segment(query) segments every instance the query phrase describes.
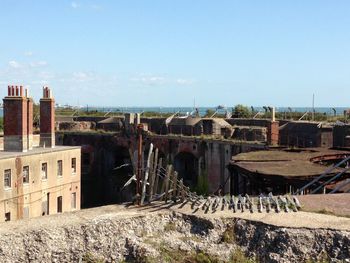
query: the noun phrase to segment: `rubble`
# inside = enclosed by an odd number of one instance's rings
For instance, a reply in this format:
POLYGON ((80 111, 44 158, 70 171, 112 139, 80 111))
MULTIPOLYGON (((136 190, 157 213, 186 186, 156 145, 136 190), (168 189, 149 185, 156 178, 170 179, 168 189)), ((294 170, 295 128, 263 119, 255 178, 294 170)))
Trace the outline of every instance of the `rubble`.
POLYGON ((112 262, 129 261, 144 262, 149 259, 153 262, 164 262, 164 257, 176 257, 176 253, 180 253, 183 257, 195 253, 229 262, 236 253, 242 253, 253 262, 255 258, 262 262, 303 262, 310 259, 319 260, 326 257, 332 262, 347 262, 350 258, 350 231, 324 228, 282 227, 242 218, 205 216, 182 213, 176 211, 166 210, 155 212, 144 212, 124 209, 116 212, 116 208, 111 206, 85 210, 77 212, 7 223, 0 225, 0 262, 86 262, 93 259, 97 262, 112 262))

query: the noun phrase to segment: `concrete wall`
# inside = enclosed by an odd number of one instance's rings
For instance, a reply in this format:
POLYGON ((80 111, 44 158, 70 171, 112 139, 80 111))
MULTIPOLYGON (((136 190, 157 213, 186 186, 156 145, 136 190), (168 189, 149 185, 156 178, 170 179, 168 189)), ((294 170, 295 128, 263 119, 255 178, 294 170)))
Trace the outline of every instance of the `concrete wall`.
POLYGON ((232 118, 228 119, 225 119, 226 121, 232 125, 241 126, 254 126, 267 127, 268 125, 271 121, 270 119, 255 119, 237 118, 232 118))
POLYGON ((280 145, 284 146, 309 147, 332 147, 333 136, 332 127, 318 127, 319 123, 311 122, 300 122, 294 121, 296 122, 290 122, 288 123, 280 129, 279 134, 279 141, 280 145))
POLYGON ((350 137, 350 125, 345 125, 339 126, 341 125, 335 125, 333 129, 333 146, 336 147, 350 147, 350 141, 348 137, 349 135, 350 137))
MULTIPOLYGON (((87 165, 83 165, 82 177, 83 207, 89 207, 126 201, 130 201, 134 193, 133 184, 129 187, 121 192, 121 188, 132 174, 132 168, 131 166, 116 170, 113 169, 125 163, 130 163, 130 153, 134 153, 137 148, 137 142, 134 136, 129 137, 121 135, 98 134, 70 133, 64 134, 62 133, 57 135, 57 143, 65 145, 82 145, 82 152, 91 162, 87 165)), ((194 176, 198 176, 202 171, 207 177, 209 185, 209 193, 212 193, 220 188, 222 192, 228 193, 230 190, 230 178, 227 166, 232 155, 245 152, 267 148, 264 144, 248 143, 237 143, 230 141, 226 141, 174 136, 145 135, 144 142, 144 152, 147 153, 150 143, 153 143, 155 148, 159 148, 159 156, 163 158, 163 164, 169 163, 176 164, 182 172, 186 172, 185 166, 193 163, 197 165, 194 176), (191 160, 186 161, 178 155, 183 153, 190 154, 191 160), (226 183, 225 187, 221 187, 226 183)), ((197 177, 189 184, 195 187, 197 177)))
POLYGON ((53 214, 57 213, 57 197, 62 195, 62 206, 63 212, 81 209, 80 208, 80 148, 58 150, 50 152, 38 152, 34 150, 33 154, 19 155, 0 160, 0 222, 5 221, 5 213, 11 212, 11 220, 20 219, 26 217, 25 209, 28 209, 29 217, 34 217, 41 216, 44 212, 43 205, 47 199, 49 193, 49 213, 53 214), (11 188, 4 188, 4 171, 11 168, 11 188), (23 166, 29 166, 29 183, 23 183, 23 166), (62 159, 63 171, 63 176, 57 176, 57 161, 62 159), (42 178, 41 167, 42 163, 47 163, 47 179, 42 178), (76 208, 72 210, 71 203, 71 193, 76 193, 76 208), (71 166, 72 158, 76 158, 76 173, 72 173, 72 168, 71 166))

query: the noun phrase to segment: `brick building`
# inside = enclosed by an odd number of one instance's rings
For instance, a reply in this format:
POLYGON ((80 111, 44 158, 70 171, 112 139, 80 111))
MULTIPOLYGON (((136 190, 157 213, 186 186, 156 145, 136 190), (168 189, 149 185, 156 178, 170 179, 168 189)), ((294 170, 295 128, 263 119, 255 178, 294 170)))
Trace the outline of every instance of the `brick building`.
POLYGON ((8 86, 8 95, 3 99, 4 109, 4 128, 3 149, 0 153, 0 216, 0 222, 58 213, 80 209, 80 147, 55 146, 55 132, 54 127, 55 116, 54 101, 49 88, 45 87, 43 91, 43 96, 40 102, 40 140, 39 145, 35 147, 33 143, 33 101, 26 90, 21 86, 8 86))

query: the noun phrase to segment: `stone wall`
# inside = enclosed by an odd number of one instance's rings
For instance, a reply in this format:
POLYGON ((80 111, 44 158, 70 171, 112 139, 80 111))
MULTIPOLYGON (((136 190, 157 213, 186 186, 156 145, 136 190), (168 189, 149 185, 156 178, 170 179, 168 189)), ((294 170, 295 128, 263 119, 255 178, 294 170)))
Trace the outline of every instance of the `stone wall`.
POLYGON ((116 214, 108 207, 41 218, 7 223, 0 225, 0 262, 82 262, 125 262, 164 262, 164 258, 173 256, 180 253, 182 260, 187 255, 200 253, 220 259, 224 262, 232 262, 232 258, 237 254, 243 257, 255 258, 262 262, 304 262, 308 260, 318 260, 326 258, 332 262, 349 262, 350 254, 350 232, 338 230, 278 227, 244 219, 235 218, 203 217, 167 211, 152 213, 141 213, 122 211, 116 214))

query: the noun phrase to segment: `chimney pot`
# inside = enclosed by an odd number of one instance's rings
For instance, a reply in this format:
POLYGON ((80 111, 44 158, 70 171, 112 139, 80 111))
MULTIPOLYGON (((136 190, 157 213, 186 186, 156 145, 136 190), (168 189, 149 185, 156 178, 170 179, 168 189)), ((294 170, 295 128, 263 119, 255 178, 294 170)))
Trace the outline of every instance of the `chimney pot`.
POLYGON ((11 87, 12 86, 8 85, 8 96, 11 96, 11 87))
POLYGON ((20 86, 20 96, 23 97, 23 86, 20 86))
POLYGON ((19 89, 17 85, 16 86, 16 96, 19 96, 19 89))

